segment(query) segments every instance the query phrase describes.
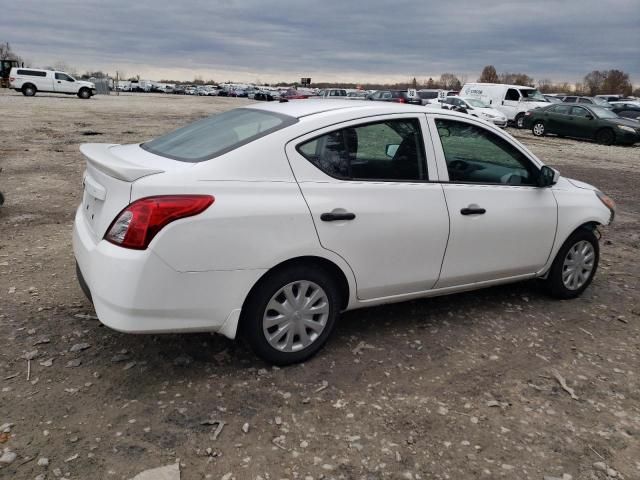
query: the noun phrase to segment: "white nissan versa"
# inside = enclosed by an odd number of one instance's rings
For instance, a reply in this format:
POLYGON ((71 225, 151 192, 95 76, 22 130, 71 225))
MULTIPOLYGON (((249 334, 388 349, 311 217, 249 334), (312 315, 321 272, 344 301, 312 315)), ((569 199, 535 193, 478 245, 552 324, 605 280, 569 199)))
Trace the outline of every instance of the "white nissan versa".
POLYGON ((241 333, 259 356, 275 364, 297 363, 315 354, 329 337, 340 311, 479 288, 538 277, 544 281, 553 297, 576 298, 591 283, 600 258, 596 226, 609 224, 614 215, 614 202, 592 186, 559 176, 513 138, 488 122, 459 113, 391 103, 308 100, 250 105, 204 119, 156 139, 137 145, 83 144, 80 149, 87 162, 83 199, 75 218, 73 242, 79 280, 104 325, 126 332, 214 331, 231 338, 241 333))

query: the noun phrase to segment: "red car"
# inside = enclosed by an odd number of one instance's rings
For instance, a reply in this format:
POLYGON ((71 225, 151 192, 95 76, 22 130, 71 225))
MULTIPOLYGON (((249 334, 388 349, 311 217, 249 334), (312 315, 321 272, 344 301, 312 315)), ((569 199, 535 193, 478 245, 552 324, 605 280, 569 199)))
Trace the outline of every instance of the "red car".
POLYGON ((305 99, 309 98, 310 95, 308 93, 304 93, 299 91, 295 89, 289 89, 280 93, 280 98, 289 100, 294 99, 305 99))

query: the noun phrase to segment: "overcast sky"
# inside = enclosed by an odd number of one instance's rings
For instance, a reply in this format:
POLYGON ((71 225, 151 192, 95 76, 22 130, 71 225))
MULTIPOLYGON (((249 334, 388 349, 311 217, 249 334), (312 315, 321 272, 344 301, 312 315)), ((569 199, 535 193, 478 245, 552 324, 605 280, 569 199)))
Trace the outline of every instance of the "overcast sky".
POLYGON ((140 74, 142 78, 191 80, 197 75, 218 81, 292 81, 309 76, 314 81, 388 82, 437 77, 444 72, 453 72, 475 81, 486 64, 493 64, 499 72, 524 72, 536 78, 575 82, 594 69, 620 69, 630 73, 633 84, 640 84, 640 0, 453 0, 381 1, 352 2, 342 1, 174 0, 169 2, 154 0, 43 0, 0 0, 0 41, 9 41, 16 52, 37 67, 63 62, 81 71, 98 69, 114 73, 117 69, 129 76, 140 74))

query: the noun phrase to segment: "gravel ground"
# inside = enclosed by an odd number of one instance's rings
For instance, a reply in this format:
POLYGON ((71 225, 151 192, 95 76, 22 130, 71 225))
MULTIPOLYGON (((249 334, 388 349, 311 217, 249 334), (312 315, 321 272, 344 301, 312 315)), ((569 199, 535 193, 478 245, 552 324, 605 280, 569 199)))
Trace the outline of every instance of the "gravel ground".
POLYGON ((565 175, 596 184, 620 203, 615 225, 604 230, 600 267, 594 283, 579 300, 559 302, 547 298, 534 281, 470 293, 361 310, 345 314, 327 348, 307 364, 280 369, 266 367, 241 344, 210 334, 138 336, 117 333, 101 326, 77 285, 71 248, 72 219, 80 199, 83 162, 77 146, 84 142, 136 143, 203 116, 248 102, 240 99, 144 95, 97 97, 88 101, 42 94, 32 98, 1 90, 0 190, 7 196, 0 218, 0 477, 16 479, 128 479, 146 469, 179 463, 182 479, 538 479, 549 478, 570 479, 640 478, 640 296, 638 292, 640 241, 640 148, 598 145, 553 137, 536 139, 527 132, 509 130, 534 152, 565 175))

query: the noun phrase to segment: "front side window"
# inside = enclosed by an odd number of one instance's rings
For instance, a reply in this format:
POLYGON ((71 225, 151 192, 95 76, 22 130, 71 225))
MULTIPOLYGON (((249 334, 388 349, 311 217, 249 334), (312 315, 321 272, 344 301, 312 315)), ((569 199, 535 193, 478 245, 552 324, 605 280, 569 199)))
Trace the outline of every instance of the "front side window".
POLYGON ((510 185, 536 185, 537 169, 531 163, 524 154, 504 139, 484 128, 464 122, 444 119, 437 119, 436 124, 442 145, 449 175, 450 182, 455 183, 495 184, 510 185))
POLYGON ((583 117, 586 117, 591 114, 585 108, 579 107, 571 107, 571 115, 583 117))
POLYGON ((73 82, 74 80, 72 78, 65 74, 61 73, 55 73, 55 79, 58 80, 70 81, 73 82))
POLYGON ((418 119, 386 120, 385 121, 344 128, 306 142, 298 146, 298 152, 318 168, 328 175, 344 180, 411 181, 423 181, 428 179, 425 161, 424 145, 420 125, 418 119))
POLYGON ((520 99, 520 95, 517 89, 508 89, 507 94, 506 92, 505 100, 514 101, 519 101, 520 99))
POLYGON ((276 113, 247 108, 240 108, 232 110, 197 121, 163 136, 140 145, 144 149, 155 154, 176 160, 195 163, 205 161, 221 155, 264 136, 298 122, 296 118, 276 113))

